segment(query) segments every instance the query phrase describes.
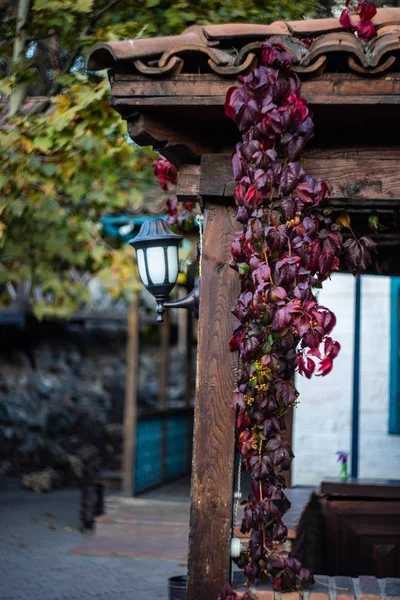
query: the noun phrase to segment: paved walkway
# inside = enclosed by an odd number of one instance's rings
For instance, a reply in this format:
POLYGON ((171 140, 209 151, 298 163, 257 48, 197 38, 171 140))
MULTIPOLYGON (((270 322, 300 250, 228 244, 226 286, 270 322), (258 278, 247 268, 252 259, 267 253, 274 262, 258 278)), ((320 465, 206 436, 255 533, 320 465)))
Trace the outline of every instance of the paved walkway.
MULTIPOLYGON (((87 556, 70 554, 70 549, 79 546, 92 534, 79 533, 79 490, 61 490, 48 495, 38 495, 20 488, 19 483, 0 479, 0 600, 89 600, 94 597, 100 600, 167 600, 167 582, 169 577, 186 573, 186 567, 182 559, 143 557, 87 556)), ((188 503, 189 480, 187 479, 141 495, 141 499, 146 498, 165 501, 182 502, 182 516, 188 513, 188 503)), ((297 520, 297 516, 309 496, 310 488, 296 488, 287 492, 293 502, 293 520, 297 520)))
POLYGON ((40 495, 8 486, 5 492, 0 483, 0 600, 89 600, 93 598, 100 600, 140 600, 167 599, 167 581, 169 577, 184 574, 187 569, 176 560, 137 558, 75 556, 69 554, 69 548, 81 544, 83 535, 79 533, 79 490, 61 490, 48 495, 40 495))

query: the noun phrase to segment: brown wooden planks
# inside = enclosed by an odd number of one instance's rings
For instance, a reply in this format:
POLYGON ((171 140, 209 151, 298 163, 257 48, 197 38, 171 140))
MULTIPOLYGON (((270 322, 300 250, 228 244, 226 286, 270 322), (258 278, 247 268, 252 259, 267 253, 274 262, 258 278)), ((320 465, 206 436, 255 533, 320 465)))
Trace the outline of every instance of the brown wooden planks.
MULTIPOLYGON (((215 75, 205 74, 182 74, 170 79, 158 80, 132 75, 126 77, 122 80, 118 78, 112 82, 112 92, 115 102, 133 106, 180 105, 209 105, 223 106, 228 88, 232 85, 239 85, 235 78, 223 78, 215 75)), ((302 81, 302 95, 312 104, 400 104, 400 74, 394 73, 387 76, 373 79, 345 74, 338 73, 325 75, 302 81)))
POLYGON ((235 414, 230 405, 237 363, 237 354, 229 352, 228 343, 231 336, 234 319, 230 310, 241 286, 236 274, 228 265, 232 238, 238 226, 234 216, 234 209, 210 204, 205 208, 205 232, 200 293, 199 333, 194 436, 188 569, 188 600, 210 600, 216 598, 229 577, 234 457, 235 414))
POLYGON ((326 502, 325 519, 327 540, 328 570, 329 574, 356 577, 361 573, 381 578, 398 576, 400 568, 400 502, 376 501, 373 495, 365 498, 333 500, 329 497, 326 502))
MULTIPOLYGON (((302 162, 307 174, 316 177, 320 177, 326 180, 329 186, 333 203, 337 200, 346 200, 348 206, 364 206, 373 205, 377 208, 382 207, 394 208, 399 206, 400 198, 400 150, 396 148, 369 148, 363 149, 313 150, 306 154, 302 162)), ((219 155, 203 155, 201 163, 200 174, 192 169, 184 172, 183 179, 188 186, 191 196, 197 192, 196 182, 198 186, 198 193, 204 197, 232 197, 235 185, 231 165, 231 155, 223 154, 219 155)), ((183 197, 182 184, 177 191, 183 197)))
POLYGON ((196 164, 185 164, 180 167, 177 186, 177 196, 180 201, 190 201, 194 202, 198 201, 200 192, 200 184, 201 166, 196 164))

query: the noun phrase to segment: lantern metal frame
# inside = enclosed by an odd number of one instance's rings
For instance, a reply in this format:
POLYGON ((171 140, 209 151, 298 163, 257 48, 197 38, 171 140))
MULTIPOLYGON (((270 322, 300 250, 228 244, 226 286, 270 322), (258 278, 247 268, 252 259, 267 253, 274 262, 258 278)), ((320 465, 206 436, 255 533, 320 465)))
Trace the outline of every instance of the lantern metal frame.
POLYGON ((198 319, 199 297, 199 282, 197 277, 194 288, 186 297, 174 302, 166 302, 167 297, 176 284, 176 278, 172 283, 169 277, 168 248, 173 247, 178 247, 183 237, 172 232, 169 228, 167 223, 162 219, 155 219, 143 223, 137 236, 128 242, 135 249, 138 257, 138 251, 142 250, 147 283, 143 280, 140 267, 139 272, 141 281, 146 288, 156 299, 157 322, 163 322, 163 314, 166 308, 185 308, 192 311, 198 319), (148 261, 147 250, 150 248, 162 248, 165 267, 164 281, 161 283, 154 283, 151 276, 148 261))

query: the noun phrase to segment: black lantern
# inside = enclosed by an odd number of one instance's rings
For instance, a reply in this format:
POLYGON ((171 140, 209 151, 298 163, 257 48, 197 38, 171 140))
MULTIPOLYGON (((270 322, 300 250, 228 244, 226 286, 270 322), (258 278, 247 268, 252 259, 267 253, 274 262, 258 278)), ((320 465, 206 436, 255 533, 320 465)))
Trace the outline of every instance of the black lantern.
POLYGON ((178 272, 178 247, 182 239, 182 236, 174 234, 163 219, 154 219, 156 220, 144 222, 141 227, 137 236, 128 242, 136 249, 137 262, 139 273, 142 282, 148 290, 156 299, 157 303, 156 310, 158 314, 157 321, 162 322, 163 320, 164 304, 166 299, 176 283, 178 272))

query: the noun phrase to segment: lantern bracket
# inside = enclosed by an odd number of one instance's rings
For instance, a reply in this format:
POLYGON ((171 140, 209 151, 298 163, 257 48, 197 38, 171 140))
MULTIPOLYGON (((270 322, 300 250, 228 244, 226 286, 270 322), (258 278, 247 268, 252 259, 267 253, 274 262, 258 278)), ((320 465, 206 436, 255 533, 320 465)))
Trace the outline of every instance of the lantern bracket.
MULTIPOLYGON (((199 308, 200 288, 199 277, 195 278, 194 286, 190 293, 182 299, 172 302, 166 302, 162 305, 166 308, 183 308, 191 311, 194 315, 197 319, 199 315, 199 308)), ((162 321, 162 314, 159 313, 162 321)))

